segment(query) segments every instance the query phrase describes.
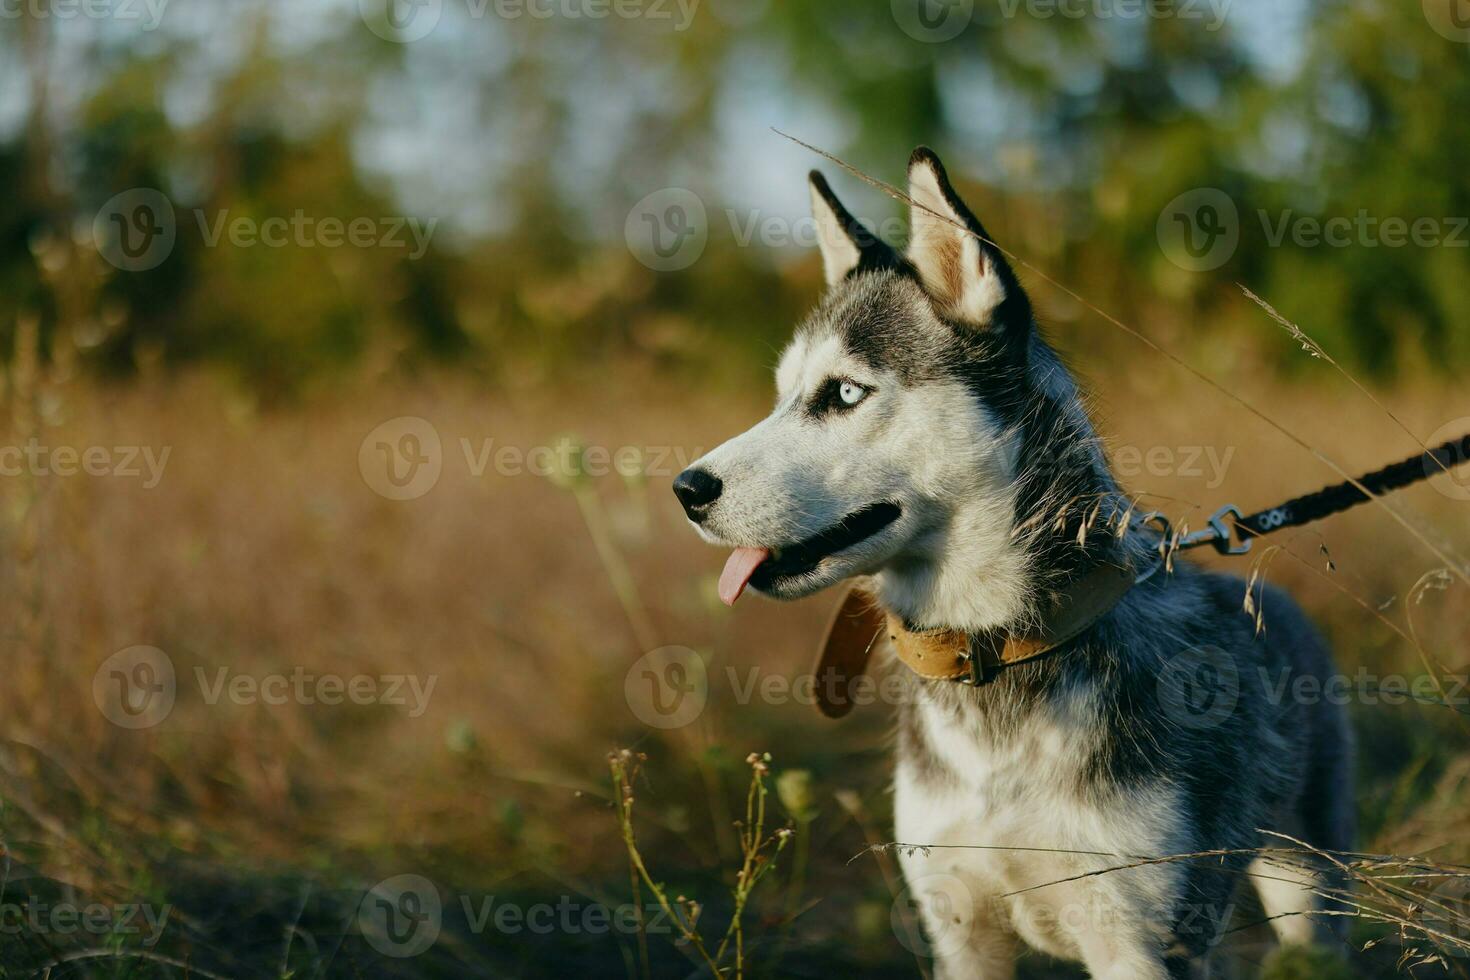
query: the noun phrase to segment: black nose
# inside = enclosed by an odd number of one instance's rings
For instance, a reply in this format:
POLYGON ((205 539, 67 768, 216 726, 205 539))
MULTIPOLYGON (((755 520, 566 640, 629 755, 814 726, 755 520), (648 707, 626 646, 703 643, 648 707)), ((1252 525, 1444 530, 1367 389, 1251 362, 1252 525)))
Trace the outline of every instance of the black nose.
POLYGON ((695 522, 701 522, 722 492, 722 481, 703 470, 696 468, 690 468, 682 472, 673 482, 673 490, 680 501, 688 517, 695 522))

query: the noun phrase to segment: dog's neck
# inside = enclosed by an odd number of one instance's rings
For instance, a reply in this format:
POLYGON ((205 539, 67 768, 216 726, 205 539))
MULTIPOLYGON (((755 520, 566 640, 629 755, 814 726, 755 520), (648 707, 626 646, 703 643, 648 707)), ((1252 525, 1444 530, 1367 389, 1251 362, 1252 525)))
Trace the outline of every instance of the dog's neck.
MULTIPOLYGON (((930 536, 934 546, 924 556, 897 560, 873 577, 880 605, 912 626, 951 628, 973 633, 997 629, 1021 630, 1036 625, 1038 610, 1050 595, 1103 563, 1125 567, 1138 564, 1112 530, 1078 535, 1078 524, 1067 520, 1041 534, 1019 534, 1012 522, 997 520, 996 509, 1009 509, 1013 501, 1003 499, 960 508, 944 531, 930 536)), ((1121 499, 1110 498, 1102 513, 1125 506, 1121 499)), ((1098 517, 1098 525, 1109 523, 1098 517)))
POLYGON ((876 593, 882 606, 908 623, 926 627, 945 627, 973 632, 1010 626, 1026 619, 1031 598, 1029 557, 1023 548, 1005 532, 1011 524, 1012 501, 1000 498, 965 503, 955 512, 947 526, 919 541, 914 558, 900 558, 875 576, 876 593))
POLYGON ((1072 380, 1049 349, 1036 342, 1027 390, 1009 434, 1014 441, 1010 471, 1004 485, 959 503, 941 529, 918 541, 912 553, 895 561, 874 577, 879 601, 889 611, 916 625, 975 631, 1033 626, 1040 606, 1051 595, 1099 564, 1140 565, 1137 542, 1117 532, 1130 509, 1112 476, 1072 380))

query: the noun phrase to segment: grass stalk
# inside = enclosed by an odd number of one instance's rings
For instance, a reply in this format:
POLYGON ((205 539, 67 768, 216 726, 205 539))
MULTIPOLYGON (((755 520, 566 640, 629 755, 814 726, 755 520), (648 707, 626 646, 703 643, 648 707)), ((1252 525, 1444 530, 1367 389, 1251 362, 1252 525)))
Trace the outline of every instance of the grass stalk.
MULTIPOLYGON (((711 953, 698 928, 702 905, 678 895, 671 901, 665 888, 653 878, 638 847, 633 824, 633 785, 647 757, 624 749, 608 756, 621 835, 628 853, 635 886, 635 901, 642 903, 639 887, 646 888, 698 959, 716 979, 728 976, 743 980, 746 967, 744 927, 744 912, 759 882, 769 874, 794 832, 787 826, 766 835, 767 778, 769 774, 769 755, 752 753, 747 759, 753 772, 747 793, 745 818, 740 825, 742 864, 736 875, 731 916, 715 951, 711 953), (720 966, 733 953, 733 968, 720 966)), ((641 913, 638 919, 640 934, 644 931, 641 913)))

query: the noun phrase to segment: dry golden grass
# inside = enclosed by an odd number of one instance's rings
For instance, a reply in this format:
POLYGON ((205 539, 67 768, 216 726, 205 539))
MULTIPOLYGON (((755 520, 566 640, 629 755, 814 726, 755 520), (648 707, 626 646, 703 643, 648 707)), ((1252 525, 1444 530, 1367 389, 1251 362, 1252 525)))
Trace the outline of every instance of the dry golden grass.
MULTIPOLYGON (((587 445, 696 455, 759 417, 769 400, 763 380, 710 390, 630 364, 518 390, 491 390, 459 376, 323 389, 292 406, 263 409, 214 377, 194 376, 114 389, 68 376, 17 375, 7 392, 6 445, 169 447, 167 470, 156 489, 124 477, 7 477, 2 484, 0 609, 9 655, 0 701, 10 742, 0 757, 0 787, 31 835, 7 846, 46 874, 92 889, 135 890, 164 854, 263 870, 332 868, 366 876, 408 865, 453 875, 467 888, 530 873, 580 889, 627 877, 603 770, 607 750, 630 743, 648 754, 657 790, 639 810, 661 838, 656 864, 705 873, 739 852, 729 822, 740 806, 739 760, 755 749, 814 773, 822 808, 812 859, 814 882, 851 894, 800 920, 819 942, 887 893, 871 862, 845 863, 871 840, 850 814, 854 805, 886 812, 883 709, 833 726, 803 704, 736 704, 723 669, 802 672, 830 600, 784 605, 748 601, 729 612, 712 595, 721 557, 694 540, 666 488, 678 458, 647 479, 595 478, 580 493, 539 475, 471 474, 459 440, 532 449, 571 433, 587 445), (239 673, 413 674, 438 680, 421 718, 392 707, 206 704, 193 676, 222 666, 239 673), (694 725, 674 732, 652 732, 631 715, 623 693, 625 671, 653 643, 698 649, 712 664, 711 705, 694 725), (152 730, 121 731, 93 703, 92 677, 109 654, 140 643, 164 649, 178 669, 180 695, 171 716, 152 730), (358 469, 358 445, 382 421, 407 414, 430 419, 444 440, 444 474, 419 500, 392 502, 371 492, 358 469), (608 561, 626 562, 635 594, 618 597, 608 561), (608 537, 611 555, 595 548, 588 523, 608 537)), ((1265 574, 1295 592, 1333 638, 1343 670, 1422 674, 1421 656, 1383 620, 1414 634, 1440 671, 1465 674, 1470 601, 1463 587, 1415 589, 1437 561, 1370 505, 1284 537, 1265 574)), ((1115 455, 1132 449, 1159 462, 1124 482, 1178 519, 1232 501, 1252 510, 1336 480, 1319 463, 1209 393, 1157 370, 1087 371, 1097 418, 1115 455), (1230 462, 1217 487, 1206 450, 1230 462), (1176 471, 1198 446, 1200 475, 1176 471)), ((1470 717, 1441 706, 1354 706, 1363 749, 1364 850, 1466 862, 1470 717)), ((1357 393, 1330 378, 1284 385, 1236 365, 1233 386, 1355 474, 1411 454, 1415 445, 1357 393)), ((1466 503, 1424 484, 1389 501, 1449 547, 1470 553, 1466 503)), ((1424 437, 1457 415, 1455 389, 1418 387, 1379 395, 1424 437)), ((1245 561, 1207 558, 1244 576, 1245 561)))

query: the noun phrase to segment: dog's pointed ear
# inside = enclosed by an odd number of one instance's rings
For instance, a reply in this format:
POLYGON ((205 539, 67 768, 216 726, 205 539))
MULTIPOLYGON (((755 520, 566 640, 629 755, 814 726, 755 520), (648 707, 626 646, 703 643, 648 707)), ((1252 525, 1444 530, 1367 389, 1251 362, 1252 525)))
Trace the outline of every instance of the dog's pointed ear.
POLYGON ((855 270, 898 266, 898 254, 854 217, 835 196, 825 178, 819 171, 813 170, 809 176, 813 216, 827 284, 830 288, 855 270))
POLYGON ((909 166, 909 194, 912 200, 910 241, 906 257, 942 314, 973 328, 1018 333, 1029 331, 1031 322, 1030 304, 1016 276, 984 228, 955 191, 941 162, 931 149, 921 146, 911 155, 909 166))

